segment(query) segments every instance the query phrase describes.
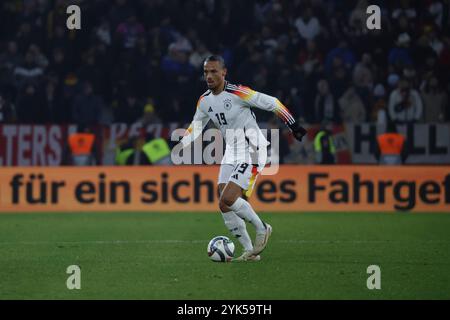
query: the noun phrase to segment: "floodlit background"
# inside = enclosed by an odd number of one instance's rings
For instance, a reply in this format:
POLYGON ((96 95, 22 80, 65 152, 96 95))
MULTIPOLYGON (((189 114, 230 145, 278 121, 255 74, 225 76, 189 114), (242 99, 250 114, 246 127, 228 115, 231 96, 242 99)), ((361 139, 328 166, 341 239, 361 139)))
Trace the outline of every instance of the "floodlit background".
POLYGON ((0 299, 446 299, 450 298, 450 214, 450 2, 446 0, 400 1, 312 0, 133 0, 3 0, 0 4, 0 299), (189 126, 199 96, 207 90, 203 77, 203 60, 211 54, 223 55, 228 69, 227 80, 278 97, 309 132, 302 143, 296 141, 283 123, 272 113, 255 111, 261 128, 281 128, 278 154, 281 162, 279 175, 260 177, 250 201, 275 230, 259 264, 216 264, 207 259, 206 244, 216 235, 229 235, 219 213, 216 185, 218 166, 170 166, 171 132, 189 126), (78 5, 81 12, 81 30, 67 29, 68 5, 78 5), (381 268, 381 289, 369 289, 367 268, 373 264, 381 268), (81 289, 68 289, 68 266, 81 266, 81 289), (380 29, 367 29, 368 5, 380 7, 380 29), (386 128, 394 127, 403 142, 398 145, 389 137, 381 141, 386 128), (396 166, 381 166, 392 161, 396 166))

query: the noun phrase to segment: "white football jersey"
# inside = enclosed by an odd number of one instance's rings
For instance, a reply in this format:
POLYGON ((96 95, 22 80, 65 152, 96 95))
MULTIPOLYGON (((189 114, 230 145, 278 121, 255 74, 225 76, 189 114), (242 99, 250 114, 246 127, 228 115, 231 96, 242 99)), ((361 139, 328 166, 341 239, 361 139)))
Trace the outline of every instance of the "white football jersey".
POLYGON ((196 139, 210 120, 220 129, 225 141, 226 147, 225 153, 221 164, 235 164, 243 162, 247 163, 258 164, 261 170, 266 163, 266 159, 261 156, 261 150, 265 150, 266 155, 269 143, 261 131, 256 121, 256 118, 251 108, 254 107, 264 110, 274 112, 287 124, 291 125, 296 122, 288 109, 276 98, 253 90, 247 87, 239 85, 234 85, 226 82, 224 90, 215 96, 209 89, 198 99, 197 108, 193 120, 182 140, 183 147, 196 139), (255 155, 260 157, 255 159, 255 155))

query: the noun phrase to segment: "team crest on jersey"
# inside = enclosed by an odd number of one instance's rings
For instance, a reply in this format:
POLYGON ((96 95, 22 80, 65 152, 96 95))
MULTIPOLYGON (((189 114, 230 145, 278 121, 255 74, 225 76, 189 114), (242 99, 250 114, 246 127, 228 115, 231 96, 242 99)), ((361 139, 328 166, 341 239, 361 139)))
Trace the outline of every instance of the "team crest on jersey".
POLYGON ((229 99, 225 99, 224 102, 224 106, 225 110, 230 110, 232 106, 231 100, 229 99))

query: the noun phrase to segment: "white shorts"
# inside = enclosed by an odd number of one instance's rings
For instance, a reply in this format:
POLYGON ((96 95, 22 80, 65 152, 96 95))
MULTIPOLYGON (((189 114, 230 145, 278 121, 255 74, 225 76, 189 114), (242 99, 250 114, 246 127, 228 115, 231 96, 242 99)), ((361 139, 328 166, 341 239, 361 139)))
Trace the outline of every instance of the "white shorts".
POLYGON ((218 184, 226 184, 231 181, 238 185, 244 190, 244 194, 246 197, 250 197, 254 187, 257 177, 259 173, 258 166, 245 163, 238 163, 237 165, 227 164, 222 164, 220 168, 218 180, 218 184))

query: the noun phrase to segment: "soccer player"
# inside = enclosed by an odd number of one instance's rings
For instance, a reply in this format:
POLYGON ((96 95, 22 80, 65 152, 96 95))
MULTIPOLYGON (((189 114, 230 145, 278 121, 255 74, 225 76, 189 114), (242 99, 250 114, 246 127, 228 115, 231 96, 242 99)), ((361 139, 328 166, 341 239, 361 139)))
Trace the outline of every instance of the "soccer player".
POLYGON ((252 107, 276 113, 285 123, 289 127, 295 138, 301 141, 306 132, 295 120, 287 108, 276 98, 253 90, 248 87, 231 84, 225 80, 227 72, 223 58, 213 54, 204 61, 204 75, 208 89, 198 100, 197 107, 193 120, 181 142, 183 148, 196 139, 210 119, 218 129, 219 128, 225 140, 226 148, 220 169, 218 180, 220 196, 219 206, 226 226, 239 241, 244 249, 244 253, 234 260, 241 261, 260 261, 260 254, 265 248, 272 231, 272 227, 260 219, 247 200, 253 190, 256 178, 265 166, 267 158, 263 155, 254 160, 256 151, 267 150, 268 143, 258 126, 252 107), (256 235, 253 245, 247 231, 245 221, 249 222, 256 228, 256 235), (233 136, 229 134, 229 130, 242 133, 233 136))

